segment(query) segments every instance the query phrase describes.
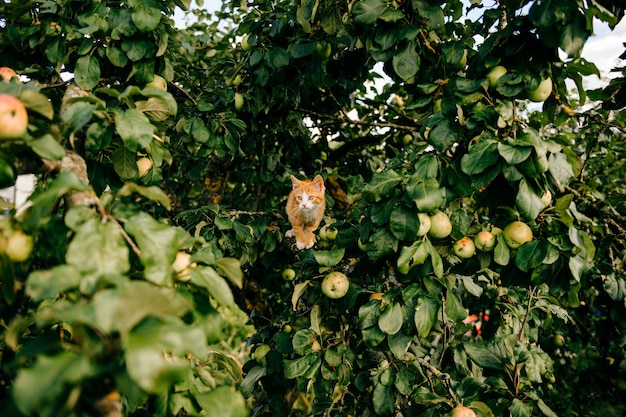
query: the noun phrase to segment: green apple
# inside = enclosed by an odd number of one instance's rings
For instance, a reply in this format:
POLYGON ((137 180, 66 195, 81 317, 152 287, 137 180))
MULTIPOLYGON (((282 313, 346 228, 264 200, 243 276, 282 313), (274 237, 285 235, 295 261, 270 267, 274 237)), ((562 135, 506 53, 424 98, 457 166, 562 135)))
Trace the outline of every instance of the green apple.
POLYGON ((265 361, 266 356, 270 351, 271 349, 269 345, 265 344, 260 344, 254 351, 252 355, 253 359, 260 363, 265 364, 266 360, 265 361))
POLYGON ((28 125, 28 116, 27 111, 24 105, 20 100, 13 96, 8 94, 0 94, 0 139, 16 139, 20 138, 26 134, 28 125))
POLYGON ((245 101, 243 96, 241 93, 237 92, 234 96, 234 106, 236 110, 240 110, 244 107, 245 101))
POLYGON ((405 145, 409 145, 413 140, 413 136, 411 134, 407 133, 408 134, 403 135, 402 139, 402 143, 405 145))
POLYGON ((282 276, 283 280, 287 281, 291 281, 295 278, 296 274, 295 270, 291 268, 287 268, 282 271, 282 276))
POLYGON ((432 238, 442 239, 450 235, 452 229, 452 225, 448 216, 444 212, 438 211, 430 217, 430 221, 431 225, 428 233, 432 238))
POLYGON ((456 241, 453 245, 453 253, 460 258, 466 259, 472 257, 475 253, 476 248, 474 243, 472 239, 466 236, 456 241))
POLYGON ((497 242, 496 237, 492 232, 485 230, 478 232, 474 239, 474 243, 477 249, 484 252, 488 252, 494 249, 497 242))
POLYGON ((419 237, 426 235, 429 231, 431 227, 431 220, 429 216, 425 213, 418 213, 419 228, 418 229, 416 236, 419 237))
POLYGON ((332 52, 332 48, 331 44, 327 42, 325 45, 319 42, 318 42, 316 46, 315 55, 320 61, 324 61, 328 59, 330 56, 332 52))
POLYGON ((34 244, 32 236, 26 234, 19 230, 16 230, 7 237, 6 239, 4 251, 7 257, 14 262, 23 262, 27 260, 32 252, 34 244))
POLYGON ((501 77, 507 73, 507 69, 503 66, 499 65, 497 65, 490 70, 487 75, 487 80, 488 78, 489 85, 491 88, 495 88, 497 84, 497 82, 501 77))
POLYGON ((149 158, 144 156, 144 157, 139 158, 137 161, 137 165, 139 173, 139 178, 145 177, 153 166, 153 161, 149 158))
POLYGON ((526 224, 520 221, 513 221, 504 228, 502 232, 503 236, 508 247, 512 249, 516 249, 525 243, 532 241, 533 236, 531 228, 526 224))
POLYGON ((321 287, 322 291, 324 295, 331 299, 338 299, 344 297, 347 293, 350 286, 350 282, 347 276, 341 272, 337 271, 333 271, 326 276, 322 282, 321 287))
POLYGON ((565 339, 563 335, 559 334, 555 334, 553 337, 553 342, 555 346, 560 347, 564 346, 565 344, 565 339))
POLYGON ((243 36, 241 42, 242 49, 245 51, 247 51, 251 49, 251 47, 249 43, 249 35, 247 34, 243 36))
POLYGON ((160 75, 154 74, 153 79, 153 80, 146 84, 146 88, 155 88, 162 91, 167 91, 167 81, 162 77, 160 75))
POLYGON ((552 82, 550 78, 545 78, 547 79, 542 80, 538 87, 534 90, 528 93, 528 97, 531 101, 536 102, 543 102, 549 97, 552 92, 553 87, 552 82))

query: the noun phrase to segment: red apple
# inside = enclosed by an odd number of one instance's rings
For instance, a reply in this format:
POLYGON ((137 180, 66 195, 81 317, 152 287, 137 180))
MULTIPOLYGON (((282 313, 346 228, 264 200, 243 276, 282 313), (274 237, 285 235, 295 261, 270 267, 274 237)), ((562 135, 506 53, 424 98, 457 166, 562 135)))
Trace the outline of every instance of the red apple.
POLYGON ((28 121, 28 115, 25 107, 19 99, 11 95, 5 94, 0 94, 0 139, 16 139, 25 135, 27 131, 28 121))
POLYGON ((476 413, 471 409, 467 407, 461 405, 457 405, 452 412, 451 417, 477 417, 476 413))
POLYGON ((465 236, 454 243, 453 247, 453 251, 455 255, 459 257, 464 259, 471 258, 475 253, 475 245, 471 238, 465 236))
POLYGON ((0 78, 6 82, 9 82, 13 77, 17 77, 17 73, 11 68, 9 67, 0 67, 0 78))

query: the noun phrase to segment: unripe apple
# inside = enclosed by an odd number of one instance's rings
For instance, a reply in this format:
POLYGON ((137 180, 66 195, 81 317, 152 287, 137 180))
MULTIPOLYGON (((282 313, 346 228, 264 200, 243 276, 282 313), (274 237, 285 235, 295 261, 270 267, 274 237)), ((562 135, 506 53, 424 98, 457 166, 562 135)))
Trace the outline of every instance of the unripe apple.
POLYGON ((508 247, 512 249, 516 249, 525 243, 532 241, 533 236, 531 228, 526 224, 520 221, 513 221, 504 228, 502 233, 506 243, 508 247))
POLYGON ((26 135, 28 124, 28 115, 25 107, 19 99, 11 95, 5 94, 0 94, 0 139, 16 139, 26 135))
POLYGON ((426 235, 429 231, 431 227, 431 220, 429 216, 427 214, 423 213, 418 213, 419 227, 416 236, 419 237, 426 235))
POLYGON ((407 133, 408 134, 403 135, 402 139, 402 143, 405 145, 409 145, 413 140, 413 136, 411 134, 407 133))
POLYGON ((496 237, 493 233, 485 230, 484 230, 477 233, 474 240, 475 245, 477 249, 484 252, 488 252, 494 249, 497 242, 496 237))
POLYGON ((246 51, 250 50, 251 48, 248 41, 249 39, 249 35, 247 34, 242 37, 241 44, 243 50, 246 51))
POLYGON ((495 88, 497 84, 497 82, 501 77, 507 73, 507 69, 503 66, 501 65, 497 65, 490 70, 487 75, 487 80, 488 78, 489 85, 491 88, 495 88))
POLYGON ((237 92, 234 96, 234 106, 236 110, 240 110, 244 107, 245 101, 243 96, 241 93, 237 92))
POLYGON ((266 360, 265 360, 267 353, 271 350, 270 346, 266 344, 262 344, 257 347, 253 353, 252 356, 253 359, 260 363, 265 364, 266 360))
POLYGON ((139 173, 139 178, 146 176, 152 167, 153 163, 151 159, 147 157, 142 157, 137 160, 137 165, 139 173))
POLYGON ((451 417, 477 417, 475 412, 471 409, 467 407, 460 405, 456 406, 451 413, 451 417))
POLYGON ((324 295, 331 299, 337 299, 341 298, 346 295, 348 291, 350 286, 350 282, 347 276, 341 272, 337 271, 333 271, 326 276, 322 282, 321 287, 322 291, 324 295))
POLYGON ((430 236, 436 238, 441 239, 449 236, 452 230, 452 225, 448 216, 443 212, 439 211, 430 217, 431 224, 429 232, 428 232, 430 236))
POLYGON ((172 265, 173 270, 175 271, 179 280, 185 281, 190 279, 190 275, 189 268, 191 265, 191 260, 190 262, 191 254, 181 251, 180 250, 177 254, 175 259, 172 265))
POLYGON ((17 74, 12 68, 8 67, 0 67, 0 77, 3 81, 8 82, 14 77, 17 77, 17 74))
POLYGON ((456 241, 453 245, 453 253, 460 258, 466 259, 472 257, 475 253, 475 245, 471 238, 466 236, 456 241))
POLYGON ((560 347, 564 346, 565 344, 565 339, 563 335, 559 334, 555 334, 553 337, 553 342, 555 346, 560 347))
POLYGON ((287 281, 291 281, 295 278, 296 274, 295 270, 291 268, 287 268, 283 270, 282 275, 283 280, 287 281))
POLYGON ((541 81, 538 87, 534 90, 528 93, 528 97, 531 101, 536 102, 542 102, 546 100, 550 95, 552 91, 552 87, 553 87, 551 79, 548 78, 541 81))
POLYGON ((14 262, 23 262, 27 260, 32 252, 33 248, 33 240, 32 236, 26 234, 19 230, 16 230, 7 237, 6 240, 4 251, 7 257, 14 262))
POLYGON ((147 89, 148 88, 155 88, 162 91, 167 91, 167 81, 162 77, 160 75, 154 74, 153 79, 153 80, 146 84, 147 89))

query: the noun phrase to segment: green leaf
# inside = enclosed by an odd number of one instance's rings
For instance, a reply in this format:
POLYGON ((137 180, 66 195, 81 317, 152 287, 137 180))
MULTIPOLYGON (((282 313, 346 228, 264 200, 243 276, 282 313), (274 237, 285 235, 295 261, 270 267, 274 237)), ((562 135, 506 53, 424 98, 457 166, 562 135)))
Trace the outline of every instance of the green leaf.
POLYGON ((56 140, 52 134, 47 133, 35 139, 31 140, 27 140, 28 146, 38 155, 43 159, 54 160, 60 160, 66 155, 66 151, 64 147, 56 140))
POLYGON ((517 339, 517 335, 510 335, 503 338, 498 338, 487 341, 473 342, 464 344, 464 349, 468 356, 479 366, 492 369, 502 369, 508 364, 512 362, 514 353, 514 347, 517 339))
POLYGON ((459 297, 452 291, 448 290, 446 293, 445 306, 445 312, 448 317, 455 322, 459 322, 463 320, 467 317, 467 312, 463 306, 459 297))
POLYGON ((399 204, 394 207, 389 220, 389 227, 393 235, 400 240, 410 241, 414 239, 418 230, 418 223, 416 211, 408 209, 404 204, 399 204))
POLYGON ((539 384, 543 382, 542 375, 552 370, 552 362, 548 354, 535 344, 529 344, 531 345, 519 346, 518 344, 519 354, 519 362, 524 363, 524 371, 528 377, 529 381, 539 384))
POLYGON ((515 264, 521 271, 527 272, 537 267, 542 264, 548 254, 548 250, 550 245, 547 240, 535 240, 522 245, 518 250, 515 256, 515 264))
POLYGON ((370 238, 367 245, 367 253, 369 258, 374 261, 380 259, 385 256, 397 251, 398 247, 398 240, 385 228, 380 228, 370 238))
POLYGON ((304 356, 293 360, 285 359, 283 361, 284 376, 288 379, 292 379, 300 377, 310 372, 312 368, 317 369, 321 364, 321 359, 318 354, 309 353, 304 356))
POLYGON ((18 373, 11 390, 14 402, 18 409, 26 415, 37 415, 43 417, 54 417, 63 414, 66 410, 65 404, 70 400, 71 391, 68 387, 78 384, 90 377, 95 371, 87 356, 71 350, 64 350, 53 356, 39 356, 32 366, 22 368, 18 373))
POLYGON ((497 241, 494 251, 494 262, 498 264, 504 266, 509 264, 510 258, 510 251, 508 246, 505 241, 505 240, 501 233, 495 236, 497 241))
POLYGON ((402 177, 394 170, 388 170, 381 173, 378 173, 374 175, 369 183, 365 185, 363 192, 364 197, 368 200, 374 202, 379 202, 384 198, 389 196, 398 183, 402 181, 402 177))
POLYGON ((401 250, 397 260, 397 267, 399 272, 406 275, 413 266, 420 265, 424 263, 430 254, 429 245, 421 241, 415 241, 412 245, 403 247, 401 250))
POLYGON ((123 146, 116 148, 111 155, 114 170, 122 180, 128 180, 136 178, 139 173, 136 158, 136 153, 123 146))
POLYGON ((534 220, 544 209, 546 207, 541 198, 531 187, 524 177, 520 182, 516 198, 516 206, 519 210, 521 215, 528 220, 534 220))
POLYGON ((419 14, 422 18, 426 19, 428 28, 432 30, 436 30, 444 26, 444 14, 442 8, 437 4, 431 4, 427 1, 421 0, 411 0, 413 8, 417 10, 419 14))
POLYGON ((394 302, 384 307, 379 317, 378 324, 380 330, 387 334, 395 334, 400 331, 403 323, 403 309, 401 303, 394 302))
POLYGON ((483 288, 475 282, 472 276, 463 276, 465 275, 461 276, 460 277, 463 283, 463 285, 468 292, 476 297, 480 297, 481 296, 483 292, 483 288))
POLYGON ((311 352, 314 344, 319 344, 318 335, 313 329, 308 328, 297 331, 294 335, 292 341, 293 351, 300 355, 305 355, 311 352))
POLYGON ((77 288, 81 280, 81 276, 78 270, 71 265, 59 265, 49 270, 39 271, 35 271, 30 274, 26 283, 26 293, 36 302, 49 298, 57 297, 61 293, 70 289, 77 288))
POLYGON ((249 415, 245 400, 241 393, 232 386, 218 386, 217 388, 210 390, 193 389, 192 392, 194 398, 205 412, 210 410, 211 415, 223 417, 245 417, 249 415))
POLYGON ((74 74, 76 84, 81 88, 85 90, 92 90, 98 84, 101 74, 99 62, 97 57, 90 55, 84 55, 77 59, 74 74))
POLYGON ((439 307, 439 302, 435 299, 428 297, 420 297, 415 308, 414 320, 417 330, 419 338, 426 338, 429 334, 432 327, 436 321, 439 307))
POLYGON ((190 376, 190 367, 185 355, 189 353, 199 356, 204 354, 206 337, 199 327, 186 326, 179 318, 168 317, 167 319, 151 319, 143 322, 132 330, 126 337, 122 337, 126 367, 128 374, 134 382, 144 390, 150 393, 160 394, 170 389, 175 384, 190 376))
POLYGON ((268 50, 264 56, 264 59, 270 68, 281 68, 287 66, 289 63, 289 56, 283 48, 279 47, 273 47, 268 50))
POLYGON ((352 11, 354 17, 354 21, 359 24, 368 25, 374 24, 378 18, 382 15, 387 8, 388 7, 386 2, 382 0, 361 0, 355 4, 352 11))
POLYGON ((380 416, 390 416, 394 412, 395 406, 395 400, 393 391, 391 387, 379 383, 374 385, 374 389, 372 395, 372 402, 375 413, 380 416))
POLYGON ((445 152, 455 143, 459 141, 459 135, 458 128, 452 125, 450 121, 446 119, 437 122, 428 135, 428 140, 435 148, 438 152, 445 152))
POLYGON ((216 265, 220 274, 224 276, 234 285, 241 289, 243 286, 243 272, 241 268, 241 263, 238 259, 230 257, 223 257, 216 260, 216 265))
POLYGON ((406 81, 414 76, 418 71, 420 67, 420 59, 416 50, 416 46, 414 42, 408 42, 402 49, 393 56, 392 61, 393 68, 400 78, 406 81))
POLYGON ((443 267, 443 262, 441 257, 434 246, 428 240, 423 242, 428 245, 429 250, 434 273, 437 278, 442 278, 444 270, 443 267))
POLYGON ((138 194, 150 200, 161 204, 166 210, 171 210, 171 202, 169 198, 165 192, 159 188, 155 186, 150 186, 148 187, 139 185, 131 182, 127 182, 116 194, 120 197, 127 197, 133 194, 138 194))
POLYGON ((225 279, 216 272, 212 267, 206 266, 198 266, 190 269, 191 283, 206 288, 211 295, 220 305, 227 306, 232 306, 235 304, 232 292, 225 279))
POLYGON ((573 58, 579 57, 585 44, 591 33, 587 28, 587 24, 585 18, 581 13, 577 12, 574 18, 569 21, 567 25, 565 25, 561 34, 560 44, 560 48, 567 53, 568 57, 573 58))
POLYGON ((430 212, 440 207, 445 202, 446 191, 445 187, 441 186, 436 179, 432 178, 423 179, 416 175, 412 175, 406 187, 407 194, 415 203, 416 207, 419 212, 430 212))
POLYGON ((128 58, 125 52, 120 48, 113 45, 109 45, 106 49, 106 55, 110 63, 115 66, 121 68, 127 65, 128 61, 128 58))
POLYGON ((314 251, 313 255, 316 261, 319 265, 327 267, 331 267, 336 265, 344 258, 345 248, 338 248, 340 249, 325 251, 314 251))
POLYGON ((472 146, 466 154, 461 159, 461 167, 462 171, 469 175, 473 175, 481 173, 487 168, 493 165, 498 161, 499 157, 497 150, 499 146, 496 141, 489 139, 482 139, 472 146))
POLYGON ((131 109, 124 111, 115 111, 114 115, 116 131, 122 139, 126 148, 131 151, 136 152, 147 147, 152 141, 154 132, 154 128, 145 114, 135 109, 131 109))
POLYGON ((129 5, 132 9, 132 20, 141 32, 150 32, 156 30, 160 22, 162 15, 160 5, 154 0, 129 0, 129 5))
POLYGON ((532 154, 533 147, 527 146, 516 146, 499 142, 497 147, 500 155, 508 163, 512 165, 518 164, 526 160, 532 154))
POLYGON ((531 417, 533 413, 533 409, 532 405, 523 403, 522 401, 517 398, 514 398, 509 409, 510 413, 511 413, 511 417, 531 417))
POLYGON ((147 280, 159 285, 167 284, 171 282, 171 266, 176 256, 178 249, 178 243, 177 234, 174 228, 166 224, 159 222, 146 213, 141 212, 127 219, 124 228, 133 239, 141 251, 139 257, 144 267, 144 275, 147 280))
POLYGON ((76 232, 68 247, 66 258, 68 264, 72 265, 84 275, 96 277, 110 275, 122 275, 129 271, 130 267, 129 256, 129 249, 117 225, 112 222, 103 222, 97 219, 88 219, 76 232))
POLYGON ((51 100, 47 96, 37 91, 29 89, 23 89, 19 97, 20 100, 28 110, 34 111, 45 117, 51 121, 54 117, 55 112, 51 100))
POLYGON ((557 184, 562 192, 567 184, 568 185, 571 179, 574 178, 574 172, 572 166, 568 161, 566 156, 562 153, 552 153, 548 158, 548 169, 550 173, 557 183, 557 184))
POLYGON ((288 51, 290 56, 297 59, 306 56, 313 54, 316 50, 317 46, 317 42, 305 42, 307 43, 294 44, 290 45, 288 51))

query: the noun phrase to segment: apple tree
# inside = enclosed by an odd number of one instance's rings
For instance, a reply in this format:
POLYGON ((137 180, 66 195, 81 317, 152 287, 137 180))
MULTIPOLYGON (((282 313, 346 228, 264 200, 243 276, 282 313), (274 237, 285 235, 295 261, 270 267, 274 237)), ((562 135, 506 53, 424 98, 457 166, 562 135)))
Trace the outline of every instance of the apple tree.
POLYGON ((624 67, 605 89, 587 90, 583 78, 600 72, 580 54, 599 22, 614 28, 623 17, 625 6, 607 1, 315 0, 225 1, 213 15, 186 0, 62 1, 37 3, 12 1, 0 4, 0 66, 10 67, 21 76, 0 83, 0 93, 20 99, 28 114, 27 133, 0 140, 2 186, 11 186, 17 173, 35 173, 38 184, 25 209, 11 209, 1 228, 2 408, 12 415, 286 415, 362 416, 425 415, 534 416, 624 414, 620 397, 626 388, 624 200, 624 67), (327 211, 314 248, 300 252, 285 234, 289 227, 284 211, 291 175, 310 178, 317 173, 326 179, 327 211), (249 359, 242 357, 246 329, 231 319, 243 309, 256 329, 248 339, 249 359), (174 8, 188 10, 184 29, 173 26, 174 8), (33 249, 16 255, 14 235, 27 244, 33 249))

